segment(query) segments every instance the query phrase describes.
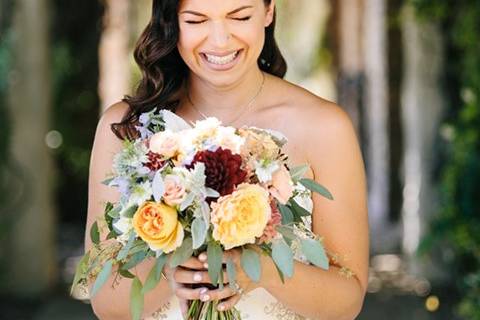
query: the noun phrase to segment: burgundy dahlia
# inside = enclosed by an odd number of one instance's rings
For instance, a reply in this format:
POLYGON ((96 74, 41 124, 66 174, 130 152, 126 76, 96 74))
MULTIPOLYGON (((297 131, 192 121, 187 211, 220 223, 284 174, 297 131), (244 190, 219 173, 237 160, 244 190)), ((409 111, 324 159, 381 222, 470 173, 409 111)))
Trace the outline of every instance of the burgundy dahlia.
POLYGON ((219 192, 221 196, 222 196, 232 193, 235 187, 239 184, 245 181, 247 172, 241 168, 242 164, 242 159, 240 155, 234 154, 228 149, 219 148, 215 151, 204 150, 196 153, 192 162, 188 167, 189 169, 194 167, 197 162, 201 162, 205 164, 206 186, 219 192))
POLYGON ((150 151, 147 153, 148 161, 145 165, 147 167, 152 171, 156 171, 163 167, 164 163, 163 159, 162 161, 162 156, 159 154, 150 151))

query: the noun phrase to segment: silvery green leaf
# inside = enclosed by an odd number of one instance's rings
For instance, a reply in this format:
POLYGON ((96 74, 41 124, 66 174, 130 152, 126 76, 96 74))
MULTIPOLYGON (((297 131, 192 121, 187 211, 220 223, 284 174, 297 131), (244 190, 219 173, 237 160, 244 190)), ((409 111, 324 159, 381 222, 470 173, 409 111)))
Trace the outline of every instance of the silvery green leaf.
POLYGON ((187 208, 193 203, 195 196, 193 193, 188 193, 184 200, 183 201, 180 205, 180 211, 184 211, 187 208))
POLYGON ((261 267, 260 258, 257 252, 251 249, 246 249, 245 247, 242 251, 241 260, 241 265, 245 272, 248 276, 251 279, 255 282, 259 282, 260 281, 261 271, 261 267))
POLYGON ((165 264, 167 260, 167 255, 163 254, 157 258, 155 264, 152 268, 147 278, 143 287, 142 292, 144 294, 156 287, 161 278, 161 273, 165 264))
POLYGON ((161 176, 161 171, 157 171, 155 174, 152 184, 153 195, 156 202, 160 202, 163 196, 165 189, 165 187, 162 175, 161 176))
POLYGON ((104 185, 109 186, 111 182, 116 178, 114 177, 110 177, 112 178, 108 178, 102 181, 101 183, 104 185))
POLYGON ((291 178, 293 181, 297 181, 301 179, 306 173, 310 168, 310 166, 306 164, 298 166, 290 169, 290 172, 291 178))
POLYGON ((283 237, 283 238, 286 242, 286 243, 290 245, 292 241, 293 241, 298 238, 297 237, 294 232, 292 228, 290 227, 279 225, 275 227, 277 228, 276 229, 283 237))
POLYGON ((98 292, 108 279, 111 273, 113 262, 112 260, 108 260, 104 265, 102 269, 98 275, 95 281, 91 291, 90 298, 93 298, 98 292))
POLYGON ((158 113, 160 113, 163 119, 165 126, 165 128, 172 131, 172 132, 176 132, 184 130, 191 129, 191 126, 183 119, 174 113, 170 111, 166 110, 162 110, 158 113))
POLYGON ((136 277, 135 277, 133 281, 131 286, 130 297, 130 305, 132 320, 140 320, 142 315, 143 308, 144 302, 144 296, 142 292, 142 284, 140 280, 136 277))
POLYGON ((132 218, 137 210, 138 208, 138 206, 137 205, 133 205, 129 207, 121 213, 122 216, 128 218, 132 218))
POLYGON ((206 197, 209 197, 216 198, 220 197, 220 193, 217 191, 211 188, 208 188, 207 186, 206 191, 206 197))
POLYGON ((212 284, 216 285, 219 280, 220 274, 222 271, 222 266, 223 252, 220 244, 215 241, 209 241, 207 248, 207 259, 209 268, 208 269, 208 273, 210 277, 212 284))
POLYGON ((170 267, 174 268, 178 266, 183 263, 191 257, 193 253, 192 240, 192 238, 185 238, 182 243, 181 246, 176 249, 173 253, 169 262, 170 267))
POLYGON ((144 260, 147 256, 148 252, 146 251, 138 251, 131 256, 127 263, 125 263, 122 267, 122 269, 127 270, 129 270, 136 266, 144 260))
POLYGON ((110 210, 108 211, 107 215, 114 219, 119 217, 121 209, 121 207, 120 206, 116 206, 114 207, 110 210))
POLYGON ((282 216, 282 223, 283 225, 287 225, 293 223, 294 219, 294 216, 292 212, 288 206, 278 203, 278 207, 280 212, 282 216))
POLYGON ((311 239, 301 239, 301 248, 303 253, 310 262, 315 265, 323 269, 328 270, 329 268, 329 261, 324 249, 323 245, 317 240, 311 239))
POLYGON ((275 263, 285 276, 292 277, 294 269, 294 264, 293 253, 290 247, 282 240, 275 240, 272 244, 272 257, 275 263))
POLYGON ((228 257, 226 263, 226 267, 228 278, 230 288, 232 288, 232 290, 236 290, 236 285, 235 287, 236 279, 236 270, 235 265, 233 261, 230 257, 228 257))
POLYGON ((122 260, 126 258, 130 250, 131 249, 135 239, 135 235, 136 236, 134 232, 131 232, 130 236, 127 243, 119 252, 116 258, 118 260, 122 260))
POLYGON ((206 223, 208 223, 210 220, 210 214, 211 210, 210 207, 206 201, 201 201, 200 203, 200 207, 203 218, 206 223))
POLYGON ((304 178, 298 181, 308 189, 314 192, 316 192, 328 199, 330 200, 334 200, 334 199, 331 193, 323 186, 319 184, 315 181, 311 179, 305 178, 304 178))
POLYGON ((205 241, 207 233, 207 226, 203 218, 198 218, 198 217, 193 220, 193 221, 191 229, 193 242, 193 249, 197 249, 201 246, 202 246, 205 241))

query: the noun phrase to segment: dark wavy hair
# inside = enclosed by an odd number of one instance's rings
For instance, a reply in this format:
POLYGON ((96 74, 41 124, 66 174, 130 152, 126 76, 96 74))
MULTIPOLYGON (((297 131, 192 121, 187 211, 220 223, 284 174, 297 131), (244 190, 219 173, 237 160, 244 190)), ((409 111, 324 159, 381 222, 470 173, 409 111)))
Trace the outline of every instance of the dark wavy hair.
MULTIPOLYGON (((111 129, 119 139, 133 139, 139 136, 135 128, 140 114, 150 111, 155 107, 174 111, 178 105, 181 94, 181 90, 188 75, 189 69, 178 52, 177 43, 179 39, 178 10, 180 0, 153 0, 152 17, 149 23, 138 40, 134 53, 134 57, 142 73, 142 78, 134 95, 125 97, 122 101, 126 102, 129 106, 128 110, 120 123, 112 124, 111 129)), ((273 21, 265 30, 265 42, 258 61, 259 68, 268 73, 283 78, 287 69, 286 62, 279 49, 274 36, 276 13, 274 13, 273 21)), ((272 0, 264 0, 265 5, 269 5, 272 0)))

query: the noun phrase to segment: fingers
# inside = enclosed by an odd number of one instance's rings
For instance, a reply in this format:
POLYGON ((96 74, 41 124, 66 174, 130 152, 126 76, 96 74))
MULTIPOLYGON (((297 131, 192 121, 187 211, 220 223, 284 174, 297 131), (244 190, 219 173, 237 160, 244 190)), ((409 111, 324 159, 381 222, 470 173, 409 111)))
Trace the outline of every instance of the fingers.
POLYGON ((203 295, 209 290, 206 288, 197 288, 193 289, 188 287, 182 286, 180 286, 175 289, 175 294, 179 299, 188 300, 200 300, 202 295, 203 295))
POLYGON ((218 289, 210 290, 200 295, 200 300, 204 301, 213 300, 217 300, 219 301, 224 299, 229 298, 236 294, 237 293, 230 288, 230 287, 226 286, 222 289, 218 289))
POLYGON ((224 311, 228 310, 232 308, 240 301, 242 295, 236 294, 230 297, 218 304, 217 309, 220 311, 224 311))
MULTIPOLYGON (((226 263, 228 258, 231 258, 234 262, 238 256, 240 255, 240 251, 237 249, 230 249, 232 250, 227 250, 223 252, 222 261, 223 265, 224 264, 226 263)), ((198 257, 198 260, 202 263, 207 263, 207 264, 203 266, 206 268, 208 268, 208 261, 207 254, 206 252, 202 252, 198 257)))
POLYGON ((207 268, 204 266, 204 262, 200 261, 199 259, 195 257, 192 257, 180 265, 181 266, 185 268, 200 270, 203 270, 207 268))
MULTIPOLYGON (((189 270, 182 268, 176 268, 173 274, 173 278, 176 282, 185 284, 206 283, 212 284, 211 279, 207 271, 195 271, 189 270)), ((228 283, 228 274, 223 270, 223 283, 228 283)))

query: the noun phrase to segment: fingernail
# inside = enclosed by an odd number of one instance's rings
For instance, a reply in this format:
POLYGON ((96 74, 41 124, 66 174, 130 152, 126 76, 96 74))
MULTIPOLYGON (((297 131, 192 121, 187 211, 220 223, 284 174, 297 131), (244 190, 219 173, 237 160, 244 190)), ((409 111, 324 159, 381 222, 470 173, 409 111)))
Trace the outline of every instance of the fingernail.
POLYGON ((202 295, 208 291, 208 289, 207 288, 203 288, 198 292, 202 295))
POLYGON ((208 263, 206 262, 203 264, 204 268, 208 268, 208 263))
POLYGON ((200 261, 205 262, 207 259, 207 255, 205 253, 201 253, 198 258, 199 258, 200 261))
POLYGON ((202 275, 199 273, 195 273, 193 277, 193 280, 197 282, 201 281, 202 279, 202 275))
POLYGON ((208 294, 206 295, 202 295, 200 298, 201 301, 205 301, 204 302, 209 300, 210 298, 208 294))
POLYGON ((225 309, 225 305, 222 304, 218 306, 218 310, 220 311, 224 311, 225 309))

